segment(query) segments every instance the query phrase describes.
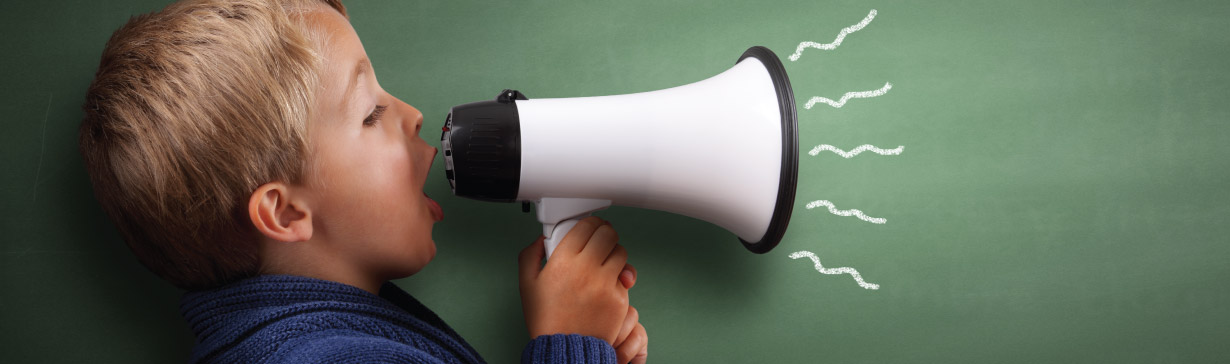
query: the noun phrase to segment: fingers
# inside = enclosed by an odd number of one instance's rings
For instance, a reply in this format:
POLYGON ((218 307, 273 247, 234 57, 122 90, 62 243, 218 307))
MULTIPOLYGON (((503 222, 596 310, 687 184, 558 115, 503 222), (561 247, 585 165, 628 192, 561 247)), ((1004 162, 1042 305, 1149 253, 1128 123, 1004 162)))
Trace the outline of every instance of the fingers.
POLYGON ((642 325, 638 324, 638 327, 643 335, 645 345, 642 346, 640 352, 635 356, 631 362, 633 364, 645 364, 647 359, 648 336, 646 331, 642 325))
MULTIPOLYGON (((617 268, 622 268, 624 262, 617 260, 611 260, 611 258, 619 258, 618 251, 622 249, 617 244, 619 238, 613 227, 608 223, 604 223, 596 228, 580 255, 586 260, 597 265, 603 265, 617 263, 617 268)), ((626 251, 621 255, 626 262, 626 251)), ((619 271, 612 271, 612 275, 617 274, 619 271)))
POLYGON ((637 323, 635 327, 626 340, 620 346, 616 348, 617 360, 620 363, 645 363, 647 356, 648 337, 643 325, 637 323))
POLYGON ((613 283, 615 287, 626 292, 628 288, 624 283, 623 271, 627 260, 627 250, 621 245, 616 245, 608 259, 601 267, 602 274, 611 277, 615 278, 613 283))
POLYGON ((647 344, 642 349, 642 351, 635 356, 629 364, 646 364, 647 358, 647 344))
POLYGON ((635 308, 629 305, 627 313, 625 316, 624 322, 614 342, 616 347, 620 346, 628 337, 632 332, 639 321, 639 313, 635 308))
POLYGON ((536 279, 541 269, 540 264, 545 255, 545 250, 544 243, 545 237, 539 236, 537 240, 521 251, 518 258, 519 264, 519 275, 522 287, 536 279))
POLYGON ((592 236, 599 227, 608 224, 603 220, 594 216, 590 216, 578 222, 565 236, 555 250, 553 254, 553 258, 563 252, 565 256, 575 255, 579 253, 588 246, 592 236))

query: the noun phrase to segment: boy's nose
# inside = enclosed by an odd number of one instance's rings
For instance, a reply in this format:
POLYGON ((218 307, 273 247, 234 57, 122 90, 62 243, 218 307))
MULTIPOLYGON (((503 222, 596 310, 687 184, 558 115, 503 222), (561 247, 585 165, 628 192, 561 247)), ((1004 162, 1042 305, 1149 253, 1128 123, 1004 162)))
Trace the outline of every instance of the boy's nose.
POLYGON ((396 99, 405 116, 403 119, 407 124, 405 129, 408 131, 412 131, 414 136, 416 136, 420 133, 423 121, 423 116, 420 110, 406 103, 399 99, 396 99))
POLYGON ((414 134, 417 135, 421 132, 422 124, 424 119, 422 113, 414 107, 408 105, 411 111, 410 121, 413 127, 411 128, 414 130, 414 134))

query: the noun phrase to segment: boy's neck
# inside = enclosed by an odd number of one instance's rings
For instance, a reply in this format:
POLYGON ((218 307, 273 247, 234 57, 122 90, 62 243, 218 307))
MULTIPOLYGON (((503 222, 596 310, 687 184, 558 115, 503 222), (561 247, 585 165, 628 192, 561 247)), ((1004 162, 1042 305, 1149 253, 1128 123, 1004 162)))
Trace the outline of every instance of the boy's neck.
POLYGON ((305 242, 290 243, 267 241, 261 241, 261 255, 262 261, 261 274, 280 274, 300 276, 336 282, 353 286, 373 294, 379 294, 380 288, 387 279, 376 277, 336 259, 316 248, 325 245, 310 240, 305 242))

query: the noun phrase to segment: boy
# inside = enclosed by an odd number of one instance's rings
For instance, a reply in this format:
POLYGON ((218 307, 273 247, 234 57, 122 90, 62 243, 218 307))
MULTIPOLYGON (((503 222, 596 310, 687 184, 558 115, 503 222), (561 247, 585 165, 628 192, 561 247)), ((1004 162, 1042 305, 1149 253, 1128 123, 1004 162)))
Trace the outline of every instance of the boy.
MULTIPOLYGON (((443 219, 443 210, 421 191, 437 151, 420 139, 421 112, 383 91, 339 0, 187 0, 132 20, 112 35, 87 96, 80 146, 98 199, 140 261, 155 273, 187 291, 180 308, 197 337, 192 362, 387 362, 464 363, 484 361, 472 348, 431 311, 389 281, 415 274, 435 256, 431 225, 443 219)), ((570 232, 544 267, 542 238, 521 252, 519 269, 523 308, 531 340, 523 352, 522 362, 644 362, 648 338, 627 298, 636 276, 611 225, 591 217, 570 232)))

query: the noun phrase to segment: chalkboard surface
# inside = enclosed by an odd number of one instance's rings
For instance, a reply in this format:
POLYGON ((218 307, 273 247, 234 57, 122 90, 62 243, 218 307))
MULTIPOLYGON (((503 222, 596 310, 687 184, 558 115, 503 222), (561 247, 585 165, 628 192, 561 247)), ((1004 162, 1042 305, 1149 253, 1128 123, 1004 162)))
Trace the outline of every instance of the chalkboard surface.
MULTIPOLYGON (((385 89, 425 112, 424 138, 432 144, 450 106, 492 98, 503 88, 516 88, 533 98, 609 95, 655 90, 699 81, 731 67, 745 48, 760 44, 779 54, 792 81, 800 113, 800 178, 793 220, 780 246, 765 255, 750 254, 732 234, 703 221, 660 212, 616 207, 598 214, 615 224, 640 274, 631 297, 651 338, 651 362, 1223 362, 1230 357, 1230 220, 1230 3, 1222 1, 1018 1, 1014 2, 822 1, 635 1, 607 2, 350 1, 347 8, 385 89), (817 258, 825 269, 854 268, 870 290, 848 273, 822 274, 804 251, 817 258), (801 42, 817 43, 790 61, 801 42), (865 143, 876 149, 843 158, 865 143)), ((0 255, 0 362, 177 362, 185 360, 193 339, 176 311, 180 292, 147 272, 133 258, 93 198, 75 143, 82 99, 107 37, 131 15, 161 8, 163 1, 55 1, 0 3, 0 116, 0 183, 3 243, 0 255)), ((516 362, 527 339, 517 294, 516 253, 541 232, 534 218, 514 206, 453 198, 438 163, 426 189, 448 212, 434 233, 440 254, 422 273, 396 282, 434 309, 493 363, 516 362)))

